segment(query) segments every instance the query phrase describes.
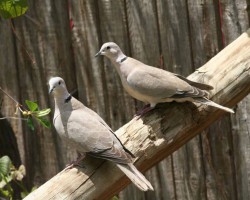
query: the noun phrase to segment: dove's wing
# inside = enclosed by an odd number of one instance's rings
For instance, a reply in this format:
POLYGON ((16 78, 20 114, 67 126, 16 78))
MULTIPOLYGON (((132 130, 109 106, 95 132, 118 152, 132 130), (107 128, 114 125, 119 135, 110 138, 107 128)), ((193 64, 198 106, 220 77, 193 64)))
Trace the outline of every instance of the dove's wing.
POLYGON ((153 97, 157 99, 174 98, 198 97, 202 97, 206 95, 206 92, 197 88, 193 87, 183 80, 171 73, 160 69, 148 66, 143 68, 138 67, 133 70, 127 77, 127 81, 129 86, 134 90, 145 96, 149 97, 153 97))
POLYGON ((89 113, 87 114, 91 116, 91 118, 95 118, 95 120, 97 120, 100 127, 100 124, 99 123, 104 126, 111 133, 111 135, 115 142, 118 146, 118 147, 122 147, 124 151, 125 151, 131 155, 133 157, 135 157, 122 143, 115 133, 113 131, 107 124, 97 113, 90 109, 86 107, 84 107, 84 112, 89 113))
POLYGON ((214 88, 210 85, 209 85, 202 83, 192 81, 178 74, 174 74, 174 75, 183 80, 192 86, 193 86, 202 90, 211 90, 214 88))
POLYGON ((71 116, 62 124, 66 124, 66 131, 68 134, 68 139, 80 146, 86 152, 92 155, 100 158, 107 159, 113 161, 117 163, 126 163, 130 162, 131 157, 124 151, 123 146, 120 142, 110 130, 99 121, 99 117, 94 116, 86 111, 84 107, 83 109, 73 110, 69 116, 71 116))

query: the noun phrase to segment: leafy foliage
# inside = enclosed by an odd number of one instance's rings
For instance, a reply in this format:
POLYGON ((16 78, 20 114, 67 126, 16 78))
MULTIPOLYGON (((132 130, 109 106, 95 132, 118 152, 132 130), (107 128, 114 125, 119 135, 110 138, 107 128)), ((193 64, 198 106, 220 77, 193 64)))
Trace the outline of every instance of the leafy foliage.
POLYGON ((4 156, 0 158, 0 194, 5 197, 9 197, 13 194, 13 190, 9 184, 9 183, 12 179, 12 177, 10 173, 11 167, 11 161, 9 157, 8 156, 4 156))
MULTIPOLYGON (((13 181, 20 187, 22 192, 21 193, 22 198, 23 198, 29 194, 31 192, 28 192, 22 181, 22 180, 26 174, 26 170, 24 166, 25 165, 20 165, 18 169, 15 168, 10 159, 8 156, 4 156, 0 158, 0 200, 1 198, 2 197, 13 200, 11 199, 13 199, 14 191, 10 183, 13 181)), ((32 188, 31 193, 34 189, 36 188, 32 188)))
POLYGON ((25 102, 28 108, 29 109, 27 109, 12 97, 5 91, 0 87, 0 90, 11 99, 16 103, 16 110, 15 114, 17 114, 19 110, 25 118, 29 127, 34 131, 35 129, 33 121, 33 118, 37 120, 40 123, 47 128, 50 128, 51 126, 50 122, 44 117, 49 114, 51 111, 51 109, 49 108, 44 109, 40 110, 38 104, 35 102, 34 102, 27 100, 25 102))
MULTIPOLYGON (((9 173, 10 165, 11 165, 11 161, 9 157, 8 156, 4 156, 0 158, 0 174, 1 174, 5 176, 9 173)), ((1 176, 0 179, 1 181, 1 176)))
POLYGON ((30 111, 34 111, 38 110, 38 106, 37 103, 27 100, 25 100, 25 102, 28 107, 30 111))
POLYGON ((30 128, 34 131, 35 129, 32 117, 34 118, 45 127, 48 128, 52 127, 51 126, 50 122, 47 119, 43 118, 51 112, 51 109, 49 108, 44 109, 40 110, 39 109, 38 104, 35 102, 31 102, 33 101, 26 100, 25 102, 27 106, 29 109, 29 111, 23 111, 23 115, 26 116, 27 116, 27 123, 30 128))
POLYGON ((32 117, 28 117, 27 122, 28 127, 33 131, 35 130, 35 127, 33 122, 32 117))
POLYGON ((4 18, 9 19, 7 18, 12 18, 17 17, 23 14, 27 11, 28 7, 28 5, 27 0, 0 0, 0 15, 4 18))

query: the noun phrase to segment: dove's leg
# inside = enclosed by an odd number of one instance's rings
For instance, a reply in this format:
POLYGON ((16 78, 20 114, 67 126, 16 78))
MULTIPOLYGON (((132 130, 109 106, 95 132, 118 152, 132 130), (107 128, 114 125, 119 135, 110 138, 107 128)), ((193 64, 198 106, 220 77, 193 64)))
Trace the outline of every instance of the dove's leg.
POLYGON ((72 168, 76 166, 81 167, 82 167, 79 163, 85 158, 86 154, 84 153, 82 154, 77 158, 78 159, 74 161, 67 165, 65 169, 64 170, 72 169, 72 168))
POLYGON ((137 119, 138 120, 139 119, 143 116, 148 112, 153 109, 155 109, 153 108, 157 105, 153 104, 148 104, 144 106, 142 110, 138 111, 135 116, 137 119))
POLYGON ((135 117, 137 116, 141 116, 144 111, 145 110, 146 110, 150 108, 150 104, 145 104, 147 105, 143 105, 145 106, 140 110, 136 112, 135 117))

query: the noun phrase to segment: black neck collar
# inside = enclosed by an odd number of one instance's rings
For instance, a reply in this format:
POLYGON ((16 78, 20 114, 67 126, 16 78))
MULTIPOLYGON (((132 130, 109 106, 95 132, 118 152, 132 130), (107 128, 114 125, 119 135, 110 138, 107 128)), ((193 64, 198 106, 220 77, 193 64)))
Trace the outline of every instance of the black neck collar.
POLYGON ((72 96, 70 95, 65 99, 65 103, 67 103, 71 100, 72 96))
POLYGON ((127 58, 126 56, 120 60, 120 63, 124 62, 127 58))

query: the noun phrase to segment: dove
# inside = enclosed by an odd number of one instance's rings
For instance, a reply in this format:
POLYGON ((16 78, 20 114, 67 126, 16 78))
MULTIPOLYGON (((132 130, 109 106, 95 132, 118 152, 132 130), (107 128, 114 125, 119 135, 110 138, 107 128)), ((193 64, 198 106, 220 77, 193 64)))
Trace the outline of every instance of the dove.
POLYGON ((208 94, 207 90, 211 90, 214 88, 212 86, 192 81, 180 75, 169 72, 165 70, 150 66, 143 63, 137 60, 132 58, 125 55, 117 44, 113 42, 109 42, 103 44, 99 52, 95 56, 103 55, 107 57, 113 64, 120 77, 122 84, 124 88, 132 97, 145 103, 148 105, 140 112, 137 114, 140 116, 151 110, 159 103, 170 102, 174 101, 179 102, 183 102, 187 101, 199 103, 215 107, 223 110, 227 112, 234 113, 232 109, 222 106, 208 99, 208 94))
MULTIPOLYGON (((59 77, 54 77, 49 80, 49 93, 53 93, 55 104, 55 108, 53 122, 55 128, 60 137, 68 144, 84 155, 86 154, 114 162, 141 191, 153 190, 153 186, 151 184, 136 168, 133 164, 133 154, 127 149, 124 146, 112 130, 98 114, 85 106, 68 92, 66 85, 63 79, 59 77)), ((85 156, 81 156, 76 162, 77 164, 85 156)))

